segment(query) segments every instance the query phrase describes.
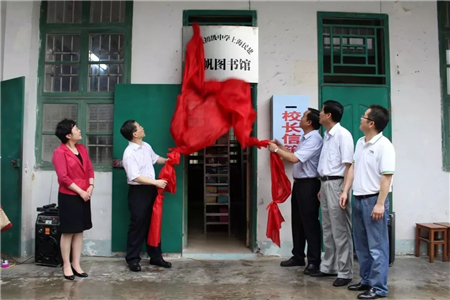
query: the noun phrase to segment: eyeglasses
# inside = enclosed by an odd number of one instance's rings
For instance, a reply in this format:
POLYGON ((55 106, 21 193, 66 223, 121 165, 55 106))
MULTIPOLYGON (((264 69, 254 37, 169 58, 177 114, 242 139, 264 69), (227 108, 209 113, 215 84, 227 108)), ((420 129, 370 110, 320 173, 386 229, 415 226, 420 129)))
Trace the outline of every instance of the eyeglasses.
POLYGON ((132 132, 135 132, 139 130, 137 129, 143 129, 145 128, 141 125, 137 126, 135 130, 132 132))
POLYGON ((374 122, 374 120, 365 116, 366 115, 362 115, 361 118, 364 119, 374 122))

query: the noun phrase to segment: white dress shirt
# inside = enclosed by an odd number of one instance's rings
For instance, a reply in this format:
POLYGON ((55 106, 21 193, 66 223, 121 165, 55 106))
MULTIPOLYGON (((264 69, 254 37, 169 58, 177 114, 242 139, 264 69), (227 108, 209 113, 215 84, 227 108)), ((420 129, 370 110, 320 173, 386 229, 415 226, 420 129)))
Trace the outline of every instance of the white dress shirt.
POLYGON ((354 150, 353 138, 350 132, 338 123, 336 123, 330 131, 325 133, 323 145, 318 166, 318 172, 320 176, 344 176, 345 168, 345 163, 352 163, 354 150))
POLYGON ((153 150, 151 146, 147 142, 142 142, 141 146, 133 142, 129 142, 129 144, 125 150, 123 155, 123 159, 122 163, 127 175, 127 183, 130 185, 139 185, 139 183, 132 181, 141 175, 151 179, 155 179, 155 171, 153 166, 157 161, 159 157, 153 150))
POLYGON ((314 178, 318 177, 317 167, 318 165, 323 142, 322 138, 318 131, 319 130, 313 130, 307 134, 303 135, 297 148, 294 154, 299 160, 299 162, 295 163, 293 167, 293 177, 297 179, 306 178, 314 178))
MULTIPOLYGON (((391 142, 380 133, 367 142, 365 142, 365 137, 360 138, 357 143, 354 158, 354 170, 353 193, 356 196, 369 195, 379 193, 381 185, 381 179, 383 174, 394 174, 395 168, 395 149, 391 142)), ((392 179, 389 191, 391 192, 392 190, 393 179, 392 179)))

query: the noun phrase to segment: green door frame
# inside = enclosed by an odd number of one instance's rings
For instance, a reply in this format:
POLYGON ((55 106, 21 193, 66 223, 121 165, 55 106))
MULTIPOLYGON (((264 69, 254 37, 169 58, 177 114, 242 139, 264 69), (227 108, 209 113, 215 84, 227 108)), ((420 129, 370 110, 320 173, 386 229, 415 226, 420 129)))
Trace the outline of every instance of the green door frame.
MULTIPOLYGON (((190 26, 195 20, 199 25, 230 26, 257 26, 257 12, 254 10, 183 10, 183 26, 190 26), (203 18, 199 20, 192 17, 203 18)), ((250 167, 251 202, 251 219, 252 221, 250 234, 252 238, 250 240, 250 249, 256 249, 257 241, 257 234, 256 230, 257 226, 257 154, 256 147, 251 147, 250 152, 251 160, 250 167)), ((252 102, 255 111, 257 111, 257 84, 251 84, 252 102)), ((184 206, 185 210, 184 214, 185 220, 183 226, 187 230, 186 226, 187 222, 187 196, 186 194, 184 206)), ((257 137, 257 117, 253 126, 252 136, 257 137)), ((187 168, 185 168, 185 184, 188 185, 187 174, 187 168)), ((186 187, 184 191, 188 191, 186 187)), ((183 241, 184 245, 186 241, 183 241)))
MULTIPOLYGON (((389 20, 388 15, 384 14, 364 13, 329 12, 317 12, 318 43, 318 70, 319 92, 319 107, 321 107, 324 101, 322 94, 323 87, 373 87, 386 88, 388 96, 388 109, 391 110, 391 92, 390 69, 389 34, 389 20), (383 21, 384 37, 384 52, 385 60, 384 64, 385 72, 385 85, 361 84, 350 83, 348 84, 324 83, 324 67, 323 56, 324 52, 323 33, 323 20, 331 18, 352 19, 377 19, 383 21)), ((389 126, 385 135, 392 140, 392 133, 389 129, 393 126, 389 126)), ((392 192, 390 204, 390 211, 392 211, 393 205, 393 194, 392 192)), ((392 117, 390 122, 392 125, 392 117)))

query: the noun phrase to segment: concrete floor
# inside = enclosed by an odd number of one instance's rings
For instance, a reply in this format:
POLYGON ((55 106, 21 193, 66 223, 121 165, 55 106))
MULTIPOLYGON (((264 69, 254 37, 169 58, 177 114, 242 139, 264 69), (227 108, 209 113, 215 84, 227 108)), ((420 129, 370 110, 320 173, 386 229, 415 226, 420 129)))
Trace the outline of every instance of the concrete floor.
POLYGON ((195 232, 188 235, 188 241, 187 248, 183 249, 183 254, 190 253, 233 253, 237 254, 246 253, 252 253, 250 249, 246 247, 245 242, 240 240, 234 236, 228 236, 228 233, 213 233, 206 235, 202 233, 204 232, 199 233, 195 232))
MULTIPOLYGON (((260 258, 252 260, 213 260, 169 259, 173 264, 173 269, 167 270, 148 265, 148 259, 142 260, 143 271, 139 273, 130 272, 122 259, 112 258, 82 258, 83 269, 90 274, 88 278, 71 281, 63 279, 61 268, 42 267, 31 264, 22 264, 9 269, 3 269, 1 275, 1 299, 164 299, 325 299, 356 299, 357 293, 348 291, 345 287, 337 288, 332 286, 333 278, 313 278, 302 274, 303 268, 279 268, 280 258, 260 258)), ((450 299, 450 264, 439 261, 430 264, 425 257, 397 257, 394 266, 390 268, 389 283, 390 292, 387 299, 450 299)), ((359 276, 355 275, 354 283, 359 282, 359 276)), ((358 274, 357 263, 354 272, 358 274)))

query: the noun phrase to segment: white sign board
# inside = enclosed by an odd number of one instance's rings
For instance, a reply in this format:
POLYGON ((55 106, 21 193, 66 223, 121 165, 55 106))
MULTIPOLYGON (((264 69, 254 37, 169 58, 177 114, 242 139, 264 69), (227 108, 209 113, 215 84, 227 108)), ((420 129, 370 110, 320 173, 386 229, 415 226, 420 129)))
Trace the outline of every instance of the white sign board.
POLYGON ((272 113, 271 117, 272 121, 272 139, 276 139, 284 145, 289 150, 293 152, 295 151, 300 141, 301 136, 304 134, 300 126, 300 120, 309 106, 309 96, 303 95, 273 95, 271 104, 272 108, 272 113))
MULTIPOLYGON (((200 26, 200 32, 203 39, 205 58, 205 80, 215 79, 221 81, 232 78, 241 79, 250 83, 258 83, 258 27, 234 26, 200 26)), ((186 46, 193 34, 193 29, 190 25, 183 28, 183 62, 185 56, 186 46)))

